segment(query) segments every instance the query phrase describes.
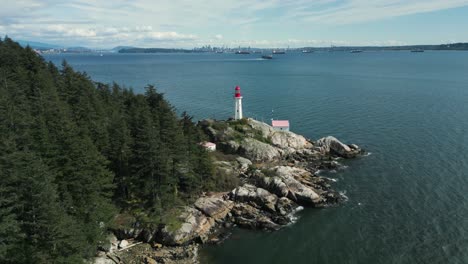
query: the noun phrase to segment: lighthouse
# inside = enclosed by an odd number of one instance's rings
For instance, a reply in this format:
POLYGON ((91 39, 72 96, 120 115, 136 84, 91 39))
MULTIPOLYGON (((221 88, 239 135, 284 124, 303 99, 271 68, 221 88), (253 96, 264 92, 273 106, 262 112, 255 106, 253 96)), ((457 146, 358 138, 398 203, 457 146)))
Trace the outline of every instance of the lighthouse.
POLYGON ((237 85, 235 88, 235 97, 234 95, 235 103, 235 120, 241 119, 243 118, 242 105, 242 98, 239 85, 238 87, 237 85))

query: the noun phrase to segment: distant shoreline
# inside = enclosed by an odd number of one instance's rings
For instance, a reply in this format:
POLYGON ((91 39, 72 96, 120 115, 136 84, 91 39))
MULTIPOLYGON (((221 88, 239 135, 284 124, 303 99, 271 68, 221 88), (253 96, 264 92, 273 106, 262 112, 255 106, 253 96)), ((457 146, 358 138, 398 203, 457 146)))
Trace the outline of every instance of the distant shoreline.
MULTIPOLYGON (((250 52, 253 54, 260 53, 269 54, 278 49, 272 48, 230 48, 208 47, 188 49, 174 48, 155 48, 121 47, 116 47, 112 49, 91 49, 82 47, 66 48, 52 48, 36 47, 32 46, 37 52, 42 54, 79 53, 77 54, 86 53, 136 53, 140 54, 149 53, 227 53, 235 53, 239 51, 245 51, 250 52)), ((468 51, 468 43, 455 43, 453 44, 425 45, 390 46, 341 46, 319 47, 307 47, 284 49, 285 53, 305 53, 302 51, 307 50, 307 53, 318 52, 350 52, 354 50, 365 51, 411 51, 415 50, 430 51, 468 51)))
MULTIPOLYGON (((441 50, 452 50, 457 51, 468 50, 468 43, 456 43, 452 44, 428 45, 391 46, 348 46, 334 47, 336 46, 328 47, 306 47, 290 49, 285 50, 288 52, 302 52, 303 50, 318 51, 350 51, 354 50, 371 51, 400 51, 423 50, 432 50, 436 51, 441 50)), ((181 49, 159 48, 125 48, 118 51, 120 53, 194 53, 215 52, 221 49, 206 50, 202 49, 181 49)), ((264 49, 256 48, 240 48, 236 49, 221 50, 228 52, 233 52, 238 50, 261 51, 269 52, 276 49, 268 48, 264 49)))

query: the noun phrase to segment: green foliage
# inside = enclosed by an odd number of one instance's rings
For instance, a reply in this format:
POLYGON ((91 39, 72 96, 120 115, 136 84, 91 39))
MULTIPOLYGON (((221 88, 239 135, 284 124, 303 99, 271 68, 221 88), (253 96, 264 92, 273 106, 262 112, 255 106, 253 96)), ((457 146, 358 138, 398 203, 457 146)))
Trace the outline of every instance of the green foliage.
POLYGON ((181 226, 177 216, 180 212, 177 208, 193 200, 201 191, 215 189, 220 185, 226 185, 226 180, 216 177, 211 155, 197 144, 207 139, 187 114, 178 117, 173 108, 153 86, 147 86, 145 94, 134 94, 132 90, 124 89, 115 84, 109 85, 92 82, 86 74, 75 72, 65 61, 59 71, 52 63, 47 63, 30 48, 22 48, 10 39, 6 37, 0 44, 0 179, 0 263, 82 263, 83 259, 93 256, 97 245, 103 241, 107 228, 120 226, 136 220, 149 225, 164 223, 174 229, 181 226), (119 211, 123 217, 114 217, 119 211))
POLYGON ((254 128, 250 126, 247 119, 243 118, 238 120, 232 120, 228 122, 216 122, 211 125, 216 130, 225 135, 228 134, 228 140, 233 140, 240 143, 247 137, 252 138, 264 143, 272 144, 271 139, 264 137, 262 131, 254 128), (227 133, 228 126, 233 129, 227 133))
POLYGON ((229 124, 232 126, 244 126, 248 125, 248 120, 245 118, 241 118, 243 119, 233 120, 229 121, 229 124))

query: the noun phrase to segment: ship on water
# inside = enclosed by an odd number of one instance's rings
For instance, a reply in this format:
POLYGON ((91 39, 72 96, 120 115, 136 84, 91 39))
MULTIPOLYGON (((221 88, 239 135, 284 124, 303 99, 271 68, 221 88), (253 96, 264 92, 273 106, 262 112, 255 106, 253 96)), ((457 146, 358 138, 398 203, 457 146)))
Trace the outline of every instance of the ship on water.
POLYGON ((273 50, 272 53, 275 54, 285 54, 285 51, 281 50, 273 50))
POLYGON ((250 52, 248 51, 243 50, 239 50, 234 53, 236 54, 250 54, 250 52))
POLYGON ((302 53, 312 53, 315 51, 311 50, 306 49, 302 50, 302 53))
POLYGON ((273 59, 273 56, 271 55, 264 55, 260 58, 265 59, 273 59))
POLYGON ((354 49, 356 50, 351 50, 350 53, 360 53, 364 51, 362 50, 354 49))

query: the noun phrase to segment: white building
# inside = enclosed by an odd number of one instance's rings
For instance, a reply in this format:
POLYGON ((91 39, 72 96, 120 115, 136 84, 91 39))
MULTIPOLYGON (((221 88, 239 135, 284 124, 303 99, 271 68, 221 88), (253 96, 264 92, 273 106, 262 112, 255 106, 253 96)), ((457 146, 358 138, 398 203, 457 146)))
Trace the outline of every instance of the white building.
POLYGON ((216 144, 211 142, 202 142, 199 144, 207 150, 210 151, 215 151, 216 149, 216 144))
POLYGON ((290 125, 288 120, 272 120, 272 126, 275 130, 284 131, 289 131, 290 125))

